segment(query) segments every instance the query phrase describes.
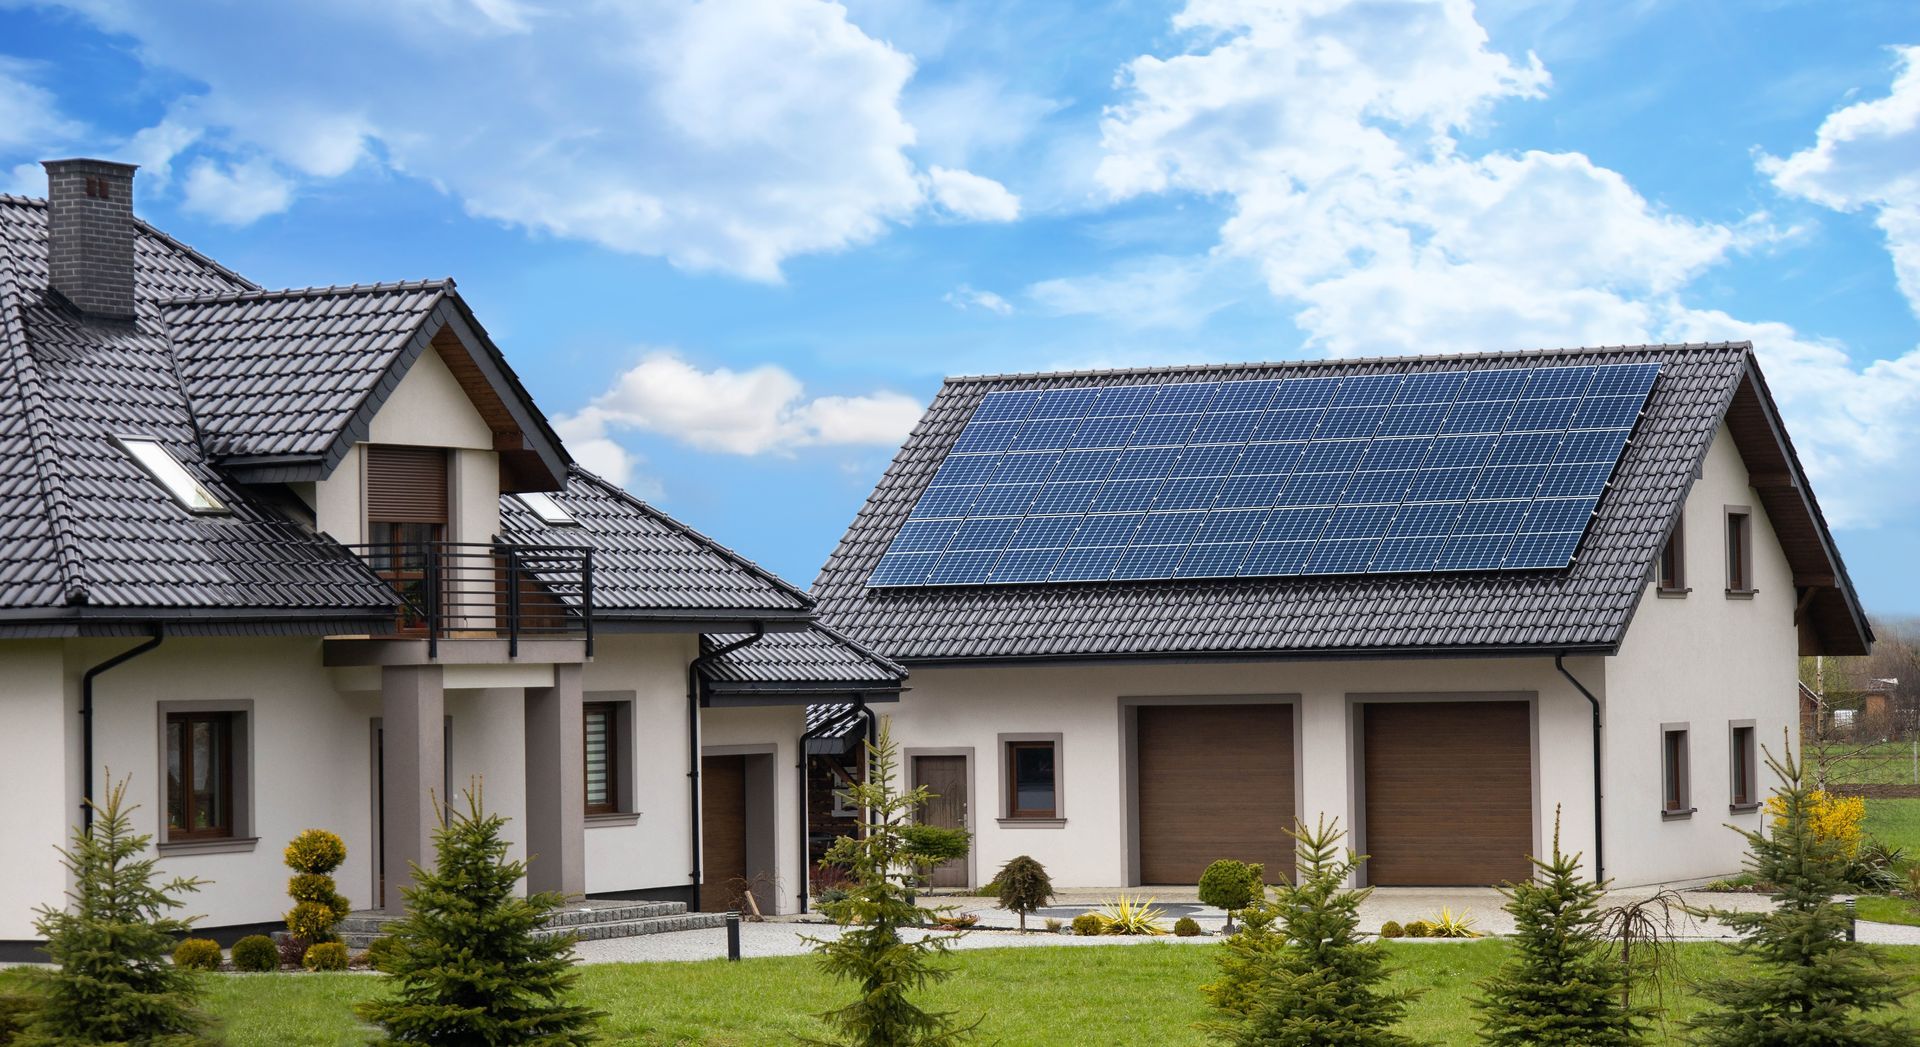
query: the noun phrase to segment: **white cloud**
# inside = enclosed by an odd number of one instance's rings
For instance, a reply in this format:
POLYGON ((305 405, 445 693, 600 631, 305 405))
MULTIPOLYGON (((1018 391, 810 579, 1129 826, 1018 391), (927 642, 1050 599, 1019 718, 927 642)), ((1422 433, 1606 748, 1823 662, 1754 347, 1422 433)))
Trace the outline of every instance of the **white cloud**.
POLYGON ((973 308, 979 308, 998 315, 1011 315, 1014 311, 1013 305, 1000 295, 991 291, 976 289, 966 284, 962 284, 943 296, 943 300, 958 309, 964 311, 973 308))
POLYGON ((1028 285, 1025 294, 1046 311, 1060 316, 1100 316, 1127 327, 1189 329, 1199 326, 1212 314, 1234 302, 1244 291, 1244 283, 1216 259, 1203 257, 1155 256, 1123 264, 1108 272, 1047 279, 1028 285))
POLYGON ((928 169, 931 196, 944 210, 962 219, 981 221, 1009 222, 1018 219, 1020 212, 1020 199, 998 182, 966 171, 950 169, 935 165, 928 169))
POLYGON ((0 54, 0 153, 20 153, 42 151, 54 144, 72 140, 85 132, 81 125, 62 114, 54 94, 30 79, 36 68, 33 64, 0 54))
POLYGON ((582 410, 559 421, 560 431, 579 455, 592 454, 612 471, 623 472, 629 464, 612 440, 615 433, 627 429, 659 433, 704 450, 744 455, 783 454, 808 446, 893 446, 901 443, 924 409, 918 400, 900 393, 880 391, 864 395, 807 397, 802 383, 790 372, 770 364, 743 371, 720 368, 703 371, 672 351, 652 351, 582 410))
POLYGON ((1886 239, 1900 288, 1914 311, 1920 314, 1920 46, 1896 48, 1898 72, 1886 96, 1844 107, 1830 114, 1818 129, 1814 145, 1783 158, 1764 156, 1759 165, 1781 191, 1843 212, 1871 208, 1886 239))
POLYGON ((266 215, 285 211, 292 201, 292 184, 265 161, 255 158, 230 166, 205 159, 195 161, 184 180, 184 202, 187 209, 229 225, 246 225, 266 215))
POLYGON ((199 134, 201 148, 232 164, 263 156, 297 184, 376 163, 421 178, 458 198, 470 213, 542 233, 588 240, 622 251, 662 256, 679 266, 777 281, 786 258, 867 243, 934 204, 959 217, 1009 220, 1018 202, 1003 186, 956 167, 921 172, 907 154, 917 139, 900 106, 914 60, 851 23, 843 6, 821 0, 755 0, 702 4, 652 0, 627 4, 537 5, 519 0, 447 0, 397 5, 360 0, 321 5, 128 4, 106 0, 69 0, 104 29, 131 37, 143 62, 199 80, 205 90, 175 104, 165 120, 199 134))

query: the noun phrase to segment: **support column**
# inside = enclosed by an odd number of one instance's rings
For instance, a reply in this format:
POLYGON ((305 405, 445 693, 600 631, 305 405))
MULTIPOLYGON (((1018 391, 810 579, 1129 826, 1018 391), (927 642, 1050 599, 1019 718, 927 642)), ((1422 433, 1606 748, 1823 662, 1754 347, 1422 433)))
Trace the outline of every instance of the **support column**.
POLYGON ((583 668, 577 664, 555 665, 554 686, 526 689, 525 734, 526 756, 526 832, 529 860, 528 891, 556 891, 573 897, 585 893, 584 862, 585 836, 584 779, 583 668))
POLYGON ((382 863, 385 887, 385 910, 396 914, 405 910, 402 888, 412 885, 411 862, 430 867, 434 862, 433 834, 440 822, 435 800, 445 787, 444 700, 442 669, 437 665, 419 666, 389 666, 382 668, 382 863))

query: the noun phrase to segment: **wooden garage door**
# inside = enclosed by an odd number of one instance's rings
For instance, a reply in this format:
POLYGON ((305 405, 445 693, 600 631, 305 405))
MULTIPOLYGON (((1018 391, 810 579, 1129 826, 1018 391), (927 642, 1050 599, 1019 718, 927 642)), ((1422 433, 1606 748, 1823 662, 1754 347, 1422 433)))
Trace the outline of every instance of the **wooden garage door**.
POLYGON ((1137 709, 1137 752, 1141 881, 1148 884, 1195 884, 1209 863, 1222 857, 1265 864, 1268 882, 1292 877, 1293 841, 1287 834, 1295 819, 1293 722, 1290 706, 1267 704, 1228 705, 1144 706, 1137 709))
POLYGON ((711 912, 730 910, 736 893, 747 874, 746 815, 746 757, 738 755, 702 757, 702 881, 699 894, 699 910, 711 912))
POLYGON ((1364 705, 1365 852, 1369 855, 1366 880, 1373 885, 1439 886, 1496 884, 1528 878, 1533 840, 1532 780, 1529 705, 1524 702, 1414 702, 1364 705))

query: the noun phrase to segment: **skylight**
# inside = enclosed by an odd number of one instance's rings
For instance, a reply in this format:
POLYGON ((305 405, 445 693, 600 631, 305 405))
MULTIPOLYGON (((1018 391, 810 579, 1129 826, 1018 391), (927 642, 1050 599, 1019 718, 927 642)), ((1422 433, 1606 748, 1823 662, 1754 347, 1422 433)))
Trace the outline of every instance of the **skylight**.
POLYGON ((230 511, 165 448, 155 439, 143 437, 118 437, 119 441, 128 454, 141 466, 182 506, 193 513, 206 515, 225 514, 230 511))
POLYGON ((546 492, 526 492, 515 495, 519 500, 545 523, 552 526, 579 526, 579 521, 546 492))

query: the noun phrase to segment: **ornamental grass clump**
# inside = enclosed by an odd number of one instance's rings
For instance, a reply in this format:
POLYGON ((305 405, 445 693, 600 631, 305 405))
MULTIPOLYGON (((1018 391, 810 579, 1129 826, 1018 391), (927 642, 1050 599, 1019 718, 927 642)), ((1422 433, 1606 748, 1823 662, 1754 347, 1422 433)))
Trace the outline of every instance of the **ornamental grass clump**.
POLYGON ((1712 1047, 1757 1047, 1776 1044, 1864 1045, 1910 1045, 1920 1041, 1920 1027, 1888 1015, 1913 988, 1909 977, 1883 968, 1883 961, 1865 945, 1848 939, 1849 913, 1834 897, 1845 890, 1844 869, 1850 855, 1844 835, 1822 825, 1821 802, 1788 744, 1779 760, 1766 750, 1765 761, 1780 783, 1768 805, 1772 823, 1760 830, 1735 829, 1748 841, 1747 867, 1759 882, 1773 885, 1772 908, 1758 912, 1712 911, 1712 915, 1739 934, 1735 949, 1749 964, 1699 989, 1713 1007, 1688 1023, 1696 1043, 1712 1047))
POLYGON ((95 815, 91 829, 74 829, 71 848, 60 851, 73 883, 66 908, 40 907, 35 925, 57 970, 47 976, 29 1027, 16 1042, 22 1045, 67 1045, 165 1042, 170 1047, 207 1044, 207 1019, 197 1007, 200 973, 169 961, 177 938, 190 932, 192 920, 169 915, 182 905, 180 895, 198 890, 205 881, 183 878, 157 882, 156 859, 149 850, 150 836, 133 834, 130 813, 139 808, 125 806, 126 779, 111 785, 103 803, 88 802, 95 815))
POLYGON ((1168 934, 1167 928, 1160 922, 1165 912, 1153 904, 1154 898, 1140 899, 1123 894, 1101 909, 1097 914, 1102 922, 1102 933, 1108 935, 1139 936, 1158 936, 1168 934))
POLYGON ((1537 875, 1504 889, 1505 910, 1516 919, 1512 949, 1495 975, 1481 985, 1482 996, 1473 1004, 1482 1013, 1481 1041, 1496 1047, 1529 1047, 1534 1044, 1573 1047, 1627 1047, 1644 1042, 1649 1013, 1626 1002, 1628 971, 1612 953, 1603 930, 1600 904, 1607 886, 1582 877, 1579 854, 1568 855, 1560 850, 1557 812, 1551 859, 1530 858, 1537 875))
POLYGON ((930 1012, 915 1004, 909 994, 950 978, 953 969, 934 962, 947 953, 959 934, 902 936, 902 930, 919 930, 950 910, 926 909, 913 902, 915 861, 904 832, 914 811, 920 810, 933 796, 924 786, 904 792, 896 790, 897 748, 890 736, 890 718, 881 718, 877 740, 866 745, 869 774, 842 791, 850 805, 866 809, 869 821, 865 835, 840 837, 822 860, 847 870, 846 898, 835 904, 828 914, 840 924, 843 932, 834 939, 808 938, 824 972, 837 981, 852 983, 857 992, 852 1002, 819 1015, 836 1043, 864 1047, 930 1047, 959 1042, 970 1036, 978 1021, 963 1024, 950 1012, 930 1012))
POLYGON ((383 1045, 413 1044, 461 1047, 472 1044, 536 1044, 545 1047, 571 1047, 591 1042, 600 1013, 571 1002, 576 980, 571 935, 542 936, 547 918, 565 902, 555 891, 516 896, 528 864, 508 859, 503 817, 483 811, 478 783, 464 792, 465 810, 450 806, 434 836, 436 859, 433 869, 415 868, 414 885, 403 889, 407 915, 386 928, 397 940, 386 969, 395 987, 391 995, 359 1005, 358 1014, 384 1031, 383 1045))

